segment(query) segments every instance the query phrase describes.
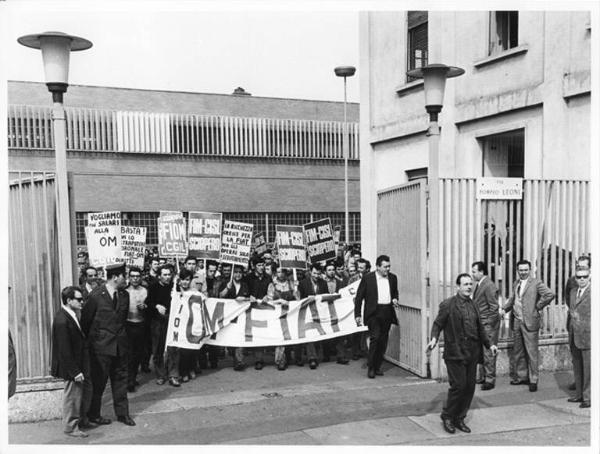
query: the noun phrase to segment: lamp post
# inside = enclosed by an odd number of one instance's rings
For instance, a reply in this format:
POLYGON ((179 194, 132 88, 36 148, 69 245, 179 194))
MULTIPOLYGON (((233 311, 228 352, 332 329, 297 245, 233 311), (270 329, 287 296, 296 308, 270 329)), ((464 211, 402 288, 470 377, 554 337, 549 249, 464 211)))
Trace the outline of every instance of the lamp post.
POLYGON ((351 77, 355 74, 356 68, 352 66, 340 66, 333 69, 337 77, 344 77, 344 112, 343 135, 344 174, 345 211, 345 242, 347 246, 349 243, 349 210, 348 187, 348 169, 349 147, 347 117, 347 77, 351 77))
MULTIPOLYGON (((438 116, 442 109, 446 79, 459 76, 465 73, 463 69, 442 64, 432 64, 408 71, 407 76, 424 79, 425 107, 429 117, 429 125, 427 133, 429 149, 428 156, 428 166, 429 212, 429 248, 428 265, 430 289, 430 321, 436 316, 440 298, 440 284, 439 267, 443 260, 442 252, 439 246, 439 238, 443 234, 440 222, 439 165, 439 145, 440 131, 438 121, 438 116)), ((430 354, 435 355, 431 364, 434 368, 432 372, 433 376, 437 377, 439 373, 439 350, 435 350, 430 354)))
POLYGON ((22 36, 17 41, 24 46, 41 50, 43 59, 46 84, 52 94, 53 104, 52 114, 55 149, 56 209, 57 217, 60 281, 61 288, 72 285, 74 276, 72 254, 68 187, 67 176, 66 147, 66 129, 65 112, 63 104, 63 95, 67 90, 70 52, 89 49, 93 44, 88 40, 60 32, 46 32, 44 33, 22 36))

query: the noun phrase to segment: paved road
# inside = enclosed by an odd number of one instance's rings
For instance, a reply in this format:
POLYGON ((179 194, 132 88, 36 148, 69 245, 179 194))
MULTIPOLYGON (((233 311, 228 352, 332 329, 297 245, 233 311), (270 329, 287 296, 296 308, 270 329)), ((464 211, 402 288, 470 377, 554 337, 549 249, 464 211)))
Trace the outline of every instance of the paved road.
MULTIPOLYGON (((138 392, 130 394, 131 413, 137 422, 137 427, 127 427, 118 422, 90 430, 88 439, 74 440, 62 435, 59 420, 9 424, 9 442, 21 444, 229 444, 382 445, 407 444, 430 445, 541 445, 587 446, 590 441, 589 427, 590 411, 566 402, 569 373, 542 374, 538 393, 530 393, 526 386, 509 386, 507 377, 500 377, 496 389, 485 392, 477 390, 467 422, 473 430, 472 434, 449 435, 442 430, 439 415, 447 389, 447 383, 419 379, 395 366, 386 364, 384 377, 367 379, 364 359, 346 366, 333 363, 322 363, 317 370, 292 366, 287 371, 278 371, 270 366, 258 372, 250 368, 243 372, 235 372, 230 368, 208 371, 180 388, 156 385, 149 375, 142 375, 142 385, 138 392)), ((103 416, 114 418, 110 397, 107 392, 103 416)))

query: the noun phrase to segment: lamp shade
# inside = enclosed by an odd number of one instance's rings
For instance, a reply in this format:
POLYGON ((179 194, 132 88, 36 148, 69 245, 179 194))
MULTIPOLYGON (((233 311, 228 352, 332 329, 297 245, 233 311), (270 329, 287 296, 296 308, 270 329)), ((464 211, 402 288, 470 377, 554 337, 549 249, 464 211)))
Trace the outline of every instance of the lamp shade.
POLYGON ((356 70, 356 68, 352 66, 340 66, 335 68, 334 67, 334 71, 337 77, 350 77, 354 75, 356 70))
POLYGON ((71 51, 76 51, 88 49, 92 47, 92 43, 85 39, 59 32, 46 32, 40 34, 28 35, 20 37, 17 41, 24 46, 36 49, 41 49, 42 53, 46 83, 49 84, 68 84, 69 58, 71 51))
POLYGON ((432 64, 419 68, 406 72, 411 77, 424 78, 425 106, 442 106, 445 88, 446 79, 458 76, 463 74, 464 70, 461 68, 449 66, 442 64, 432 64))

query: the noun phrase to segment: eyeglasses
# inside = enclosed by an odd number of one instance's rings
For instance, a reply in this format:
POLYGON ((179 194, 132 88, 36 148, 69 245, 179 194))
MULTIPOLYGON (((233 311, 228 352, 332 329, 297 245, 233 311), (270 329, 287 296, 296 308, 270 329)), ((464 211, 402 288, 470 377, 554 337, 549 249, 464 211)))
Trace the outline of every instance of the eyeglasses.
POLYGON ((78 301, 81 302, 85 299, 82 297, 79 298, 76 297, 72 298, 78 301))
POLYGON ((589 278, 589 275, 578 275, 577 274, 576 279, 585 279, 589 278))

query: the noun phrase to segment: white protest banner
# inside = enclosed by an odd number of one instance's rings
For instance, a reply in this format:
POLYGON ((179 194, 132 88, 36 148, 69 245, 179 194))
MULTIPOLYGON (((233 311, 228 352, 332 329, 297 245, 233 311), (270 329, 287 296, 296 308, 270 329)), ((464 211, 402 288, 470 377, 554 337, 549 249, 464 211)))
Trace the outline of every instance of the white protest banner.
POLYGON ((126 264, 130 266, 136 266, 142 268, 144 267, 144 254, 146 242, 146 227, 126 226, 121 226, 121 237, 123 258, 126 264))
POLYGON ((231 323, 217 332, 215 339, 207 339, 205 343, 211 345, 239 347, 254 347, 288 345, 324 340, 359 332, 366 331, 368 327, 357 327, 354 315, 354 301, 352 297, 341 298, 340 295, 319 295, 306 298, 300 301, 282 301, 254 305, 243 314, 238 317, 235 323, 231 323))
POLYGON ((306 269, 306 248, 304 240, 303 228, 300 226, 290 226, 276 225, 276 241, 278 254, 281 267, 286 268, 306 269))
POLYGON ((221 246, 220 261, 240 265, 247 267, 249 262, 253 228, 253 224, 244 223, 232 221, 224 221, 223 232, 221 246))
POLYGON ((159 217, 157 221, 158 226, 159 256, 164 257, 174 257, 187 255, 187 248, 186 227, 185 220, 182 212, 171 212, 159 217))
POLYGON ((189 255, 202 259, 213 259, 218 260, 221 248, 221 235, 222 213, 189 212, 188 238, 189 242, 189 255))
POLYGON ((167 346, 172 346, 189 349, 199 349, 211 335, 230 324, 232 320, 245 312, 250 306, 250 302, 239 303, 230 299, 206 298, 198 292, 191 292, 182 296, 173 291, 171 299, 171 307, 166 342, 167 346))
POLYGON ((117 227, 121 225, 121 211, 108 211, 106 212, 88 213, 88 227, 96 227, 117 226, 117 227))
POLYGON ((306 238, 307 252, 311 263, 314 263, 336 258, 336 254, 335 245, 331 223, 329 218, 325 218, 311 223, 306 224, 303 226, 306 238))
POLYGON ((111 264, 122 262, 121 226, 105 226, 103 227, 85 227, 85 231, 89 257, 90 265, 94 267, 104 267, 111 264))

